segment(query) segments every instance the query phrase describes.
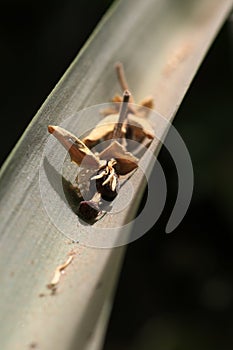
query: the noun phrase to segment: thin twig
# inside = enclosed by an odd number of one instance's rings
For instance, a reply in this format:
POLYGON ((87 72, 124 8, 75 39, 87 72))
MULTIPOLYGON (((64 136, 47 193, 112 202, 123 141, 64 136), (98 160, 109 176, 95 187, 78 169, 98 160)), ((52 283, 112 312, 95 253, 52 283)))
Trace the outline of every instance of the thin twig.
MULTIPOLYGON (((123 91, 128 90, 129 90, 129 86, 125 75, 123 63, 119 62, 115 64, 115 67, 119 83, 123 91)), ((130 102, 133 103, 134 103, 134 100, 132 94, 130 97, 130 102)))
POLYGON ((117 74, 118 79, 123 91, 129 89, 127 81, 124 73, 124 69, 122 64, 121 62, 117 62, 115 66, 117 74))
POLYGON ((123 101, 120 109, 118 122, 115 126, 113 133, 113 139, 117 139, 122 137, 121 136, 122 130, 121 132, 123 122, 124 122, 127 115, 128 108, 128 104, 131 94, 128 90, 125 90, 123 96, 123 101))

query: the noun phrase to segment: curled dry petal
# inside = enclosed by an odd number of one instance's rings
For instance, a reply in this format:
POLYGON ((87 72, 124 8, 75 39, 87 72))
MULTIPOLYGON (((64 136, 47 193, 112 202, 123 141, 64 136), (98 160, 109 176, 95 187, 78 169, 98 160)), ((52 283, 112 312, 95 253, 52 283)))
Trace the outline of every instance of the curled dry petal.
POLYGON ((117 172, 120 175, 125 175, 127 174, 138 167, 138 159, 129 152, 127 152, 123 146, 117 141, 113 141, 107 148, 102 151, 99 155, 101 159, 115 159, 117 162, 116 166, 117 172))
POLYGON ((110 182, 111 183, 113 179, 114 175, 114 172, 111 172, 108 177, 102 184, 102 186, 103 186, 109 183, 110 182))
POLYGON ((146 97, 141 101, 140 102, 138 108, 141 109, 144 107, 151 109, 155 108, 154 107, 154 98, 152 96, 148 96, 146 97))
POLYGON ((111 187, 112 187, 112 191, 115 191, 116 189, 117 183, 117 179, 115 175, 112 180, 111 187))
POLYGON ((90 179, 93 180, 97 180, 102 179, 103 183, 102 181, 101 186, 104 186, 110 183, 110 189, 114 192, 116 188, 117 182, 117 176, 115 170, 114 165, 118 164, 117 163, 115 159, 112 159, 108 161, 107 162, 104 170, 100 172, 101 168, 100 169, 97 174, 90 179))
POLYGON ((107 175, 108 175, 107 171, 105 170, 103 171, 99 174, 92 177, 91 180, 96 180, 102 178, 107 175))
POLYGON ((117 102, 118 103, 123 101, 123 99, 121 95, 116 95, 112 98, 112 102, 115 102, 113 103, 117 102))
MULTIPOLYGON (((126 135, 127 130, 129 135, 131 135, 130 138, 136 141, 140 141, 146 137, 150 139, 154 139, 154 131, 151 125, 147 119, 142 117, 139 117, 131 113, 129 113, 127 119, 122 126, 122 136, 126 135)), ((113 114, 106 117, 96 125, 95 129, 92 130, 86 137, 81 140, 86 146, 91 148, 97 144, 101 140, 108 140, 112 138, 115 125, 118 124, 119 114, 113 114)))
POLYGON ((128 128, 130 128, 131 133, 129 134, 133 135, 131 137, 133 140, 140 141, 144 138, 147 137, 150 139, 153 139, 155 135, 154 136, 154 131, 151 125, 146 118, 138 117, 132 114, 129 114, 128 117, 128 128))
POLYGON ((115 159, 111 159, 106 162, 106 164, 97 171, 97 176, 93 176, 91 179, 92 181, 95 180, 95 187, 97 191, 97 192, 101 194, 102 199, 109 201, 112 201, 117 195, 119 190, 119 186, 118 175, 115 168, 114 167, 117 163, 115 159), (104 166, 105 170, 103 172, 102 170, 104 166))
MULTIPOLYGON (((110 107, 103 109, 101 112, 102 115, 107 116, 110 114, 114 114, 118 113, 121 107, 121 102, 123 102, 123 97, 119 95, 115 95, 112 99, 111 102, 113 102, 113 105, 110 107)), ((130 102, 128 105, 128 110, 130 113, 137 114, 137 106, 133 104, 131 99, 132 95, 130 95, 130 102)))
MULTIPOLYGON (((107 140, 112 138, 113 133, 115 125, 118 123, 119 115, 120 114, 113 114, 106 117, 98 123, 92 131, 86 137, 82 139, 82 142, 88 147, 92 147, 96 145, 101 139, 107 140)), ((123 125, 122 128, 122 133, 125 134, 126 130, 125 125, 123 125)))
POLYGON ((58 126, 54 126, 50 125, 48 127, 48 131, 55 136, 60 143, 64 146, 64 148, 68 150, 70 156, 72 161, 79 165, 83 164, 81 165, 84 167, 96 168, 100 166, 100 164, 99 160, 84 143, 80 140, 74 135, 68 131, 58 126))

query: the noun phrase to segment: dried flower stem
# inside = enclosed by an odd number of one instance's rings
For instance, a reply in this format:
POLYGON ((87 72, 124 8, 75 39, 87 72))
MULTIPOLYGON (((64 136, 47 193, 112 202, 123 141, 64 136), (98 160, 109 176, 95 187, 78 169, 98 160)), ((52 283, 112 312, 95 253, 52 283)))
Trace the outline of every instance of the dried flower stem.
MULTIPOLYGON (((115 67, 118 79, 118 80, 123 91, 128 90, 129 90, 129 86, 127 80, 125 76, 123 64, 121 62, 117 62, 119 63, 116 63, 115 67)), ((132 94, 130 97, 130 102, 133 103, 134 101, 132 94)))
POLYGON ((122 126, 122 125, 127 115, 128 105, 129 100, 131 95, 129 91, 127 90, 125 90, 123 96, 123 101, 120 109, 118 122, 115 126, 113 133, 113 139, 116 139, 121 138, 122 130, 121 132, 122 126))
POLYGON ((124 69, 122 63, 120 62, 118 62, 115 66, 117 74, 118 79, 121 86, 123 90, 124 92, 124 90, 128 90, 129 89, 127 81, 124 73, 124 69))

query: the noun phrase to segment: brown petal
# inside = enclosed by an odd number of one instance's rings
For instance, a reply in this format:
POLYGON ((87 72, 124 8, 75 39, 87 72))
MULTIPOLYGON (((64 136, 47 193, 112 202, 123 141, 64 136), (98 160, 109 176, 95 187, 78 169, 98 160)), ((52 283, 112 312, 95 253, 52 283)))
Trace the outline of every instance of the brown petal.
POLYGON ((117 162, 117 173, 120 175, 125 175, 138 167, 138 159, 131 154, 131 153, 126 151, 122 145, 117 141, 115 141, 112 143, 105 149, 99 155, 101 159, 109 160, 113 157, 117 162))
POLYGON ((143 107, 148 107, 146 108, 153 109, 154 107, 154 98, 152 96, 148 96, 145 98, 141 101, 140 101, 139 105, 143 107))
POLYGON ((105 117, 112 114, 116 114, 117 113, 119 108, 118 109, 113 107, 111 107, 100 110, 100 114, 105 117))
POLYGON ((147 119, 140 117, 138 117, 132 114, 129 114, 128 117, 128 127, 131 128, 132 134, 133 135, 132 138, 133 139, 137 141, 141 141, 143 138, 148 137, 149 139, 153 139, 155 136, 154 131, 147 119))
POLYGON ((83 168, 84 167, 99 167, 100 163, 98 159, 85 144, 74 135, 68 131, 58 126, 54 126, 50 125, 48 127, 48 131, 55 136, 60 143, 64 146, 64 148, 68 150, 70 156, 72 161, 79 165, 82 163, 83 168))
POLYGON ((112 98, 112 102, 122 102, 123 100, 122 96, 118 95, 116 95, 112 98))
MULTIPOLYGON (((111 139, 115 125, 118 122, 119 114, 111 114, 113 115, 109 115, 100 121, 92 131, 86 137, 82 139, 83 143, 89 147, 91 148, 92 147, 98 143, 101 139, 106 140, 111 139)), ((122 130, 124 134, 126 131, 125 127, 123 125, 122 130)))

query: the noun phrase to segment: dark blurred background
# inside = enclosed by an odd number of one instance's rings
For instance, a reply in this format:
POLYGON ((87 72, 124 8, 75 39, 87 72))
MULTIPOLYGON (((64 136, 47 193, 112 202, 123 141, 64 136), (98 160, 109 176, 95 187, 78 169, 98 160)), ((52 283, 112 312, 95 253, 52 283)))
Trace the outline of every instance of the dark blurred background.
POLYGON ((0 141, 1 150, 0 155, 0 164, 3 162, 23 132, 30 121, 75 57, 99 21, 113 1, 109 0, 101 0, 89 2, 82 0, 44 0, 37 2, 26 0, 15 0, 2 3, 0 15, 0 38, 1 52, 0 58, 1 76, 1 104, 0 109, 2 134, 0 141))
MULTIPOLYGON (((233 78, 232 73, 233 23, 229 21, 224 26, 208 54, 180 108, 174 123, 187 145, 193 162, 195 177, 195 184, 192 202, 187 214, 180 225, 173 233, 166 235, 164 230, 173 206, 177 190, 177 179, 175 166, 167 151, 162 149, 159 158, 167 178, 168 190, 168 200, 163 214, 153 229, 140 239, 129 245, 123 267, 103 350, 197 350, 227 350, 233 348, 233 217, 232 213, 233 191, 232 181, 233 177, 232 153, 233 149, 233 100, 232 95, 233 78)), ((65 2, 48 0, 35 3, 28 1, 13 1, 5 3, 5 8, 1 10, 1 117, 2 129, 0 161, 4 160, 40 106, 74 58, 112 1, 102 0, 92 2, 68 0, 65 2)))

